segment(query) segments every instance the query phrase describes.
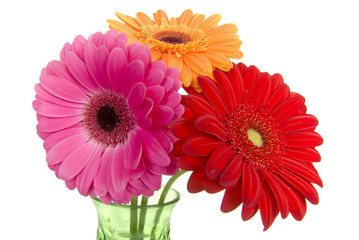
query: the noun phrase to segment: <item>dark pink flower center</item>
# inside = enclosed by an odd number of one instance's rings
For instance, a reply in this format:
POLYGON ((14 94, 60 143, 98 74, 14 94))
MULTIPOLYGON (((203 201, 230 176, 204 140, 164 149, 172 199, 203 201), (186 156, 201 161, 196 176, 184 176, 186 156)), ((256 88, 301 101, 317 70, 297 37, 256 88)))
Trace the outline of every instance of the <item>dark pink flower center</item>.
POLYGON ((283 141, 275 122, 271 119, 266 117, 262 112, 261 109, 257 109, 251 106, 241 104, 233 113, 228 114, 224 122, 227 130, 228 142, 233 148, 237 152, 242 155, 243 159, 253 166, 260 168, 264 168, 272 172, 280 171, 282 168, 282 162, 281 158, 283 154, 283 141))
POLYGON ((154 38, 160 41, 172 44, 185 44, 191 41, 191 39, 189 35, 185 33, 178 31, 159 31, 161 32, 157 32, 154 36, 154 38))
POLYGON ((84 110, 83 116, 83 124, 90 137, 96 141, 106 146, 115 146, 126 141, 130 132, 135 127, 135 119, 125 99, 119 94, 109 90, 103 90, 90 98, 84 110))

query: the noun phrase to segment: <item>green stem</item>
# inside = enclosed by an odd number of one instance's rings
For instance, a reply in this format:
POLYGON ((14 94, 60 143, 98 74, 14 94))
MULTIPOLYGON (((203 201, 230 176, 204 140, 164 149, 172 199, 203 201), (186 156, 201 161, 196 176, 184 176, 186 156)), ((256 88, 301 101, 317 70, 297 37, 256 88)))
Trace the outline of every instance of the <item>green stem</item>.
POLYGON ((130 221, 130 226, 131 240, 136 240, 137 231, 138 219, 137 213, 138 203, 138 198, 137 196, 133 196, 131 200, 131 204, 130 221))
POLYGON ((172 176, 166 184, 163 190, 159 200, 158 203, 159 204, 163 204, 168 193, 171 187, 176 180, 185 173, 186 173, 186 171, 180 170, 179 171, 176 175, 172 176))
POLYGON ((143 234, 146 218, 147 212, 147 208, 144 206, 147 206, 148 201, 148 197, 142 196, 141 205, 140 215, 139 230, 139 234, 141 235, 143 234))
MULTIPOLYGON (((170 189, 174 182, 181 176, 187 171, 180 170, 179 169, 179 172, 175 175, 170 178, 163 189, 162 193, 159 199, 158 204, 159 205, 163 204, 170 189)), ((151 235, 152 236, 154 236, 157 224, 158 224, 163 210, 163 206, 162 208, 158 208, 154 221, 154 227, 152 228, 151 235)), ((151 240, 155 240, 153 239, 155 238, 151 237, 151 240)))

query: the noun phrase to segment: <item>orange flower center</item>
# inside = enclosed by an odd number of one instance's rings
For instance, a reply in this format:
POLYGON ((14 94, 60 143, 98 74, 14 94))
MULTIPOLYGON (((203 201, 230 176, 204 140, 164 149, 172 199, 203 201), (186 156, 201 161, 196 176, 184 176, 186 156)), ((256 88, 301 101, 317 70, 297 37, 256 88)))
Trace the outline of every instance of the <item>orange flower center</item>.
POLYGON ((227 129, 228 144, 232 146, 237 153, 242 155, 243 159, 253 166, 260 168, 264 168, 272 172, 280 171, 282 164, 281 156, 283 155, 283 141, 275 122, 271 119, 267 118, 262 112, 261 109, 257 109, 251 106, 241 104, 233 113, 228 114, 224 122, 227 129))

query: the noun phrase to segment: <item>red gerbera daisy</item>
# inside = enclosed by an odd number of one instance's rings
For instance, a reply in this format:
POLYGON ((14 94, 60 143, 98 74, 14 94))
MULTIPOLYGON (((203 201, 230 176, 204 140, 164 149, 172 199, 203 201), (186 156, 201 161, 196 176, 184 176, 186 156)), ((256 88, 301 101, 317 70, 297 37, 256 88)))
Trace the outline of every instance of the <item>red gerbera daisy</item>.
POLYGON ((247 220, 254 216, 259 208, 265 230, 269 229, 279 212, 284 219, 290 212, 296 220, 301 220, 306 212, 306 199, 313 204, 317 204, 319 200, 318 194, 312 183, 322 186, 322 182, 312 162, 320 162, 320 155, 314 148, 321 145, 323 141, 321 136, 314 131, 319 121, 315 117, 306 113, 305 98, 298 94, 291 91, 279 74, 270 75, 266 73, 262 73, 254 66, 248 67, 241 63, 228 72, 218 70, 214 71, 216 82, 207 77, 200 76, 197 81, 204 92, 198 93, 191 88, 187 89, 188 95, 183 97, 182 103, 185 107, 185 112, 181 120, 176 122, 173 126, 173 134, 180 139, 175 145, 174 155, 179 156, 178 166, 184 170, 193 171, 188 183, 189 192, 196 193, 204 190, 209 193, 215 193, 225 189, 221 210, 228 213, 243 203, 242 212, 242 220, 247 220))

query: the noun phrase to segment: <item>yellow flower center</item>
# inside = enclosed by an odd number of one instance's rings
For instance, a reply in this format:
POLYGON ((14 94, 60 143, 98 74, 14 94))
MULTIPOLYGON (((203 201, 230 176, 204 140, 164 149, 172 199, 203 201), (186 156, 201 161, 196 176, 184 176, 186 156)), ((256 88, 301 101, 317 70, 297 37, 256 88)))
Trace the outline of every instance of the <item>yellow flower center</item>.
POLYGON ((189 52, 199 52, 207 50, 208 43, 208 39, 204 32, 200 29, 194 29, 187 27, 184 25, 173 25, 164 24, 160 25, 146 25, 141 27, 140 31, 135 33, 138 38, 146 45, 147 45, 151 48, 161 51, 163 53, 168 53, 175 54, 180 56, 185 54, 189 52))
POLYGON ((247 135, 249 140, 256 146, 258 147, 262 147, 264 142, 263 141, 262 136, 259 132, 252 128, 249 128, 247 131, 247 135))

